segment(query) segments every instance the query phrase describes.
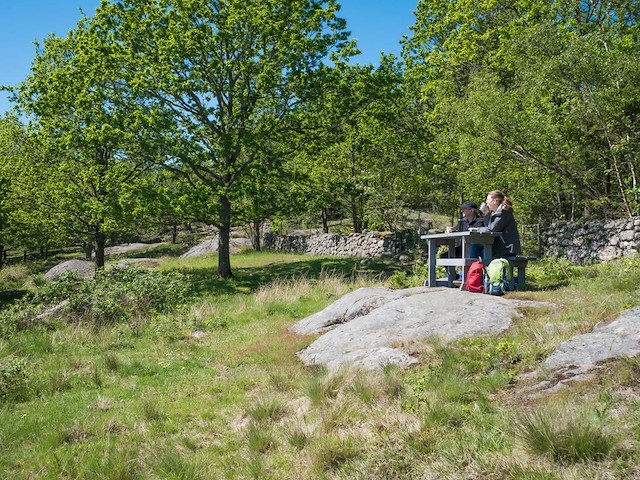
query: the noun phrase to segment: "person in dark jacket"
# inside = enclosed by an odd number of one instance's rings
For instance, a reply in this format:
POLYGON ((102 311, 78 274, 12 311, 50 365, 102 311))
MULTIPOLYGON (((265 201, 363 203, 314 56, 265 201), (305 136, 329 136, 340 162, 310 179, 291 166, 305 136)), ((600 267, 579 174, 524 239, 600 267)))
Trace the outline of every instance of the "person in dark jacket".
POLYGON ((480 227, 485 226, 485 219, 479 212, 477 204, 472 201, 466 201, 461 204, 460 208, 462 216, 458 221, 457 227, 448 227, 446 231, 448 232, 461 231, 468 231, 470 227, 480 227))
POLYGON ((515 256, 521 253, 521 244, 516 222, 512 210, 512 204, 509 198, 499 191, 495 190, 488 193, 486 203, 490 213, 485 217, 486 227, 486 231, 503 233, 501 237, 497 237, 494 241, 493 250, 493 258, 503 258, 515 256))
MULTIPOLYGON (((449 232, 462 231, 468 231, 470 227, 476 228, 485 226, 485 219, 479 211, 476 203, 472 201, 466 201, 461 204, 460 209, 462 215, 458 221, 457 227, 448 227, 446 231, 449 232)), ((469 252, 470 258, 482 257, 484 248, 482 244, 471 244, 469 252)), ((457 246, 455 250, 456 257, 462 257, 461 246, 457 246)))

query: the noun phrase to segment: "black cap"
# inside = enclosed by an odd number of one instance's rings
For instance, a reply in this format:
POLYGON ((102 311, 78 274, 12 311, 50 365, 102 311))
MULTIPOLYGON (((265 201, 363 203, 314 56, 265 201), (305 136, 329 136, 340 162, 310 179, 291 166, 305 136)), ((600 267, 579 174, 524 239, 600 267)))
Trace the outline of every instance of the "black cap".
POLYGON ((469 208, 477 210, 478 209, 478 205, 475 202, 471 201, 465 201, 465 202, 461 204, 460 208, 461 210, 469 208))

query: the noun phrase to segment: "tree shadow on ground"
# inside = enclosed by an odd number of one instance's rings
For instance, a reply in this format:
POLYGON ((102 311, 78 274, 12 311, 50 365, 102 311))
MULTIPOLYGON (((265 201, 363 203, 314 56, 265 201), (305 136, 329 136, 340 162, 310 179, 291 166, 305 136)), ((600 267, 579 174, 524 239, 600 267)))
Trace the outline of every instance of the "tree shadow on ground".
POLYGON ((309 278, 316 279, 323 275, 329 275, 347 278, 361 275, 378 276, 383 280, 394 273, 398 268, 391 260, 377 259, 364 262, 360 258, 328 257, 310 259, 292 260, 285 262, 274 262, 263 266, 245 267, 237 267, 233 269, 234 276, 229 279, 222 279, 217 276, 217 272, 209 267, 185 269, 184 273, 188 274, 192 279, 195 291, 199 294, 223 294, 250 293, 277 280, 283 280, 299 278, 309 278))

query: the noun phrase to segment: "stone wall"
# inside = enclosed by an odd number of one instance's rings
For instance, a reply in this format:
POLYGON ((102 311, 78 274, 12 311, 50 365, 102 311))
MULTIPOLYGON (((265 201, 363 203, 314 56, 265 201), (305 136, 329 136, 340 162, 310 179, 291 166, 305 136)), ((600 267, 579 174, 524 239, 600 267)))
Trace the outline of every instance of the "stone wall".
MULTIPOLYGON (((640 252, 640 216, 630 219, 604 221, 594 220, 582 223, 556 222, 541 230, 542 256, 567 258, 576 265, 583 265, 595 262, 606 261, 621 257, 631 257, 640 252)), ((319 255, 352 256, 366 258, 382 256, 393 256, 416 246, 415 232, 407 232, 396 234, 366 231, 360 234, 351 234, 347 235, 318 233, 308 234, 298 232, 286 235, 281 235, 271 232, 264 233, 264 248, 271 250, 319 255)))
POLYGON ((319 233, 310 235, 298 233, 285 235, 268 232, 264 234, 264 245, 265 249, 297 253, 304 253, 318 255, 352 256, 366 258, 398 254, 402 249, 402 240, 393 234, 368 231, 358 234, 353 233, 348 235, 319 233))
POLYGON ((543 231, 543 252, 545 256, 566 258, 579 265, 602 261, 608 261, 615 258, 635 256, 640 250, 640 216, 633 219, 614 220, 610 221, 594 220, 582 223, 559 222, 552 224, 543 231))

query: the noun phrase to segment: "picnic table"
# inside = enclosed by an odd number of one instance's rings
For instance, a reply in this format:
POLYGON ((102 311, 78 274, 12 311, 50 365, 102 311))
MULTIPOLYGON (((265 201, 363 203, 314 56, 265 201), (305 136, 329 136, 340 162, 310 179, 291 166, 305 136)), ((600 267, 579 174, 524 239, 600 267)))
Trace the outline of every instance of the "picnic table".
MULTIPOLYGON (((466 231, 460 232, 440 233, 420 236, 428 242, 428 255, 429 275, 424 285, 430 287, 439 286, 454 287, 459 282, 456 278, 456 267, 462 267, 462 275, 460 283, 460 290, 465 289, 466 279, 470 265, 479 259, 470 257, 470 244, 481 244, 484 246, 483 261, 487 266, 493 258, 493 243, 496 237, 501 237, 501 232, 493 232, 483 233, 466 231), (447 279, 436 279, 436 269, 439 265, 447 269, 447 279), (438 247, 444 245, 448 247, 448 257, 436 258, 438 247), (460 244, 460 256, 456 256, 456 244, 460 244)), ((518 256, 507 257, 511 271, 511 275, 514 279, 513 287, 522 290, 526 290, 526 268, 529 260, 536 260, 536 257, 518 256)))
POLYGON ((456 278, 456 267, 462 267, 462 275, 460 287, 463 290, 470 265, 479 259, 470 257, 470 248, 471 244, 482 244, 484 247, 483 259, 487 265, 493 258, 492 254, 494 238, 502 236, 497 232, 482 233, 465 231, 463 232, 455 232, 424 235, 421 237, 428 242, 428 255, 429 275, 425 285, 429 287, 440 286, 454 287, 456 278), (436 269, 439 265, 446 268, 448 274, 446 280, 440 280, 436 278, 436 269), (446 244, 448 248, 448 257, 436 258, 438 247, 446 244), (456 257, 456 244, 460 243, 460 256, 456 257))

